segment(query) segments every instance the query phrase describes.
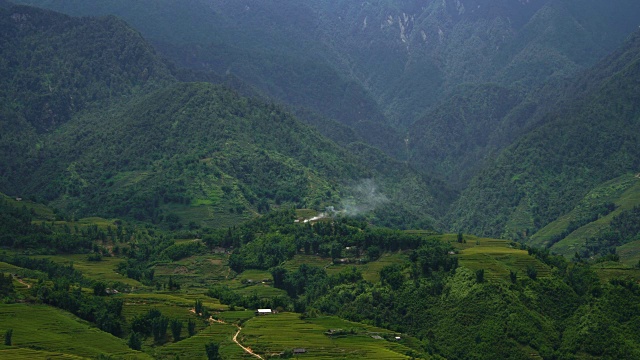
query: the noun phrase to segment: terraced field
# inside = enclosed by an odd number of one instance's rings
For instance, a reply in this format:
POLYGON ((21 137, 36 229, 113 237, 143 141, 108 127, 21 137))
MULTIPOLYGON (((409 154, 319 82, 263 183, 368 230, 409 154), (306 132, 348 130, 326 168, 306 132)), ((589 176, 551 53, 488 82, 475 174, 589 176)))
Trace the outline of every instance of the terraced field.
POLYGON ((607 282, 612 279, 621 279, 628 280, 640 283, 640 269, 630 267, 622 263, 618 262, 603 262, 605 263, 594 264, 593 267, 596 273, 603 282, 607 282))
POLYGON ((228 255, 222 254, 215 254, 211 255, 202 255, 192 256, 181 260, 155 264, 155 277, 164 282, 168 282, 169 276, 175 281, 181 284, 181 288, 189 290, 200 290, 209 288, 212 285, 234 277, 235 273, 232 272, 227 265, 228 255))
POLYGON ((49 356, 53 358, 95 358, 102 354, 110 354, 116 357, 123 357, 129 359, 152 359, 146 354, 132 350, 126 345, 125 341, 92 327, 87 323, 63 311, 43 305, 6 304, 0 307, 0 332, 4 334, 7 329, 13 329, 12 343, 13 347, 0 346, 0 358, 6 359, 35 358, 45 358, 49 356))
POLYGON ((73 264, 74 268, 80 271, 86 277, 90 279, 108 282, 120 282, 129 285, 134 288, 138 289, 146 287, 143 284, 133 279, 127 277, 116 272, 116 267, 122 260, 121 258, 111 257, 103 257, 101 261, 88 261, 86 254, 77 254, 75 255, 56 255, 36 256, 36 258, 47 258, 59 264, 73 264))
POLYGON ((236 326, 229 324, 214 323, 194 336, 162 347, 156 350, 154 354, 154 358, 159 359, 174 359, 178 357, 182 359, 206 360, 205 345, 212 342, 216 343, 220 345, 220 353, 224 359, 248 359, 252 357, 246 353, 232 341, 233 336, 237 330, 236 326))
POLYGON ((378 260, 363 264, 343 264, 345 265, 338 264, 332 265, 326 268, 326 272, 330 275, 334 275, 346 270, 351 267, 355 267, 361 271, 364 279, 371 282, 378 282, 380 279, 380 271, 386 266, 398 263, 402 263, 408 260, 408 256, 400 251, 396 253, 384 253, 378 260))
POLYGON ((620 257, 621 262, 629 266, 635 266, 639 264, 640 260, 640 240, 628 243, 617 248, 617 252, 620 257))
POLYGON ((289 313, 282 313, 273 315, 252 318, 246 322, 239 338, 242 344, 249 347, 255 352, 262 355, 273 355, 296 348, 303 348, 307 352, 297 357, 312 359, 408 359, 407 354, 414 350, 409 346, 417 344, 415 340, 401 335, 401 341, 393 340, 396 334, 391 331, 346 321, 333 317, 324 317, 301 320, 299 314, 289 313), (338 336, 331 336, 324 334, 333 329, 340 329, 345 330, 350 334, 338 336), (380 339, 372 338, 379 335, 380 339))
MULTIPOLYGON (((632 174, 628 174, 607 182, 588 193, 572 211, 549 224, 532 236, 531 244, 539 247, 552 245, 551 250, 566 257, 572 257, 574 253, 583 247, 586 239, 597 235, 600 231, 608 226, 613 218, 626 210, 630 210, 635 206, 640 205, 640 180, 632 174), (572 222, 578 221, 588 213, 588 209, 606 203, 614 203, 616 208, 612 212, 593 221, 582 225, 555 244, 550 244, 549 240, 564 232, 572 222)), ((626 255, 621 255, 622 261, 628 261, 626 255)))
MULTIPOLYGON (((126 294, 120 296, 124 300, 123 315, 128 322, 136 316, 145 314, 152 309, 158 309, 164 316, 182 321, 184 325, 182 333, 186 333, 186 324, 189 319, 196 320, 198 330, 205 328, 207 324, 195 316, 195 314, 191 311, 194 307, 195 301, 177 296, 173 296, 168 294, 126 294)), ((215 300, 201 295, 199 299, 202 300, 204 305, 211 311, 220 311, 225 310, 229 307, 221 304, 215 300)))
POLYGON ((453 243, 455 248, 459 250, 458 256, 460 265, 474 270, 485 269, 485 278, 490 280, 509 279, 510 270, 517 272, 519 277, 526 276, 526 271, 528 267, 534 267, 537 271, 537 277, 547 277, 551 275, 549 267, 528 254, 528 252, 515 247, 511 241, 495 239, 481 238, 470 236, 465 236, 466 243, 453 243))

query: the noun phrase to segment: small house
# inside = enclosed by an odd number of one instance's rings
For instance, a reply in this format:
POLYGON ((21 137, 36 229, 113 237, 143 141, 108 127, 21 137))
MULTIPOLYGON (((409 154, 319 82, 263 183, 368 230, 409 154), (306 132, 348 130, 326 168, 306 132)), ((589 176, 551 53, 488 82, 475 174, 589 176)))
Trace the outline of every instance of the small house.
POLYGON ((273 314, 273 313, 272 309, 259 309, 256 311, 256 315, 266 315, 273 314))
POLYGON ((303 354, 307 352, 307 350, 303 348, 296 348, 294 349, 293 350, 293 354, 295 355, 299 354, 303 354))

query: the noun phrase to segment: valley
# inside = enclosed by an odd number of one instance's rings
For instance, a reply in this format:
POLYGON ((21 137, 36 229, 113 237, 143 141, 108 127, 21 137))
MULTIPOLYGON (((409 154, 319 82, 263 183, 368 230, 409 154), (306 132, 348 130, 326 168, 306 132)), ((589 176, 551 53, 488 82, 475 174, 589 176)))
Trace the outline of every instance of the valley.
POLYGON ((314 1, 114 0, 0 0, 0 339, 0 358, 125 359, 539 359, 567 360, 640 359, 640 98, 640 38, 637 1, 620 0, 613 6, 594 0, 314 1))

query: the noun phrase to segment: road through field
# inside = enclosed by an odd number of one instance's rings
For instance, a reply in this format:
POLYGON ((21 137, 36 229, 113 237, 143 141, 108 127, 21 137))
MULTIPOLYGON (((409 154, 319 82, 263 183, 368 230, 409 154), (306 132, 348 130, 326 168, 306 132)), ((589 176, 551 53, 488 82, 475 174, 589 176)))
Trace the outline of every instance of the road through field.
POLYGON ((17 277, 14 276, 14 279, 18 282, 24 285, 29 289, 31 288, 31 285, 25 282, 21 279, 17 277))
MULTIPOLYGON (((242 329, 239 325, 234 325, 236 326, 238 330, 235 334, 232 340, 247 353, 259 359, 264 360, 264 358, 259 355, 255 353, 249 348, 242 345, 237 339, 237 338, 240 333, 242 329)), ((210 322, 216 322, 222 324, 226 324, 226 322, 221 320, 213 319, 215 318, 211 317, 209 319, 210 322)), ((189 310, 193 313, 195 313, 195 308, 189 310)))
POLYGON ((240 326, 236 325, 238 329, 232 340, 246 352, 256 357, 256 358, 264 360, 261 356, 253 352, 250 348, 246 347, 239 343, 239 342, 237 339, 237 337, 240 333, 242 329, 240 326))

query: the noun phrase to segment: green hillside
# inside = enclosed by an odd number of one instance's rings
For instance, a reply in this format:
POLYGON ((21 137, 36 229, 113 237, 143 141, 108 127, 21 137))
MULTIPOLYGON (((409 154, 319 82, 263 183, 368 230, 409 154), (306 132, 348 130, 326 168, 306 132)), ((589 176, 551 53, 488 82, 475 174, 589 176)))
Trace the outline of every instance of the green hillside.
POLYGON ((127 359, 240 359, 259 358, 360 359, 561 360, 640 359, 640 82, 640 34, 637 30, 638 1, 620 0, 615 7, 595 0, 483 1, 314 1, 135 1, 22 0, 87 18, 0 2, 0 198, 0 358, 127 359), (619 49, 590 68, 632 30, 636 30, 619 49))
MULTIPOLYGON (((607 182, 590 191, 576 206, 573 210, 559 218, 531 236, 530 245, 548 247, 553 251, 571 258, 575 253, 582 253, 586 251, 586 240, 602 233, 610 227, 613 219, 625 212, 629 212, 636 206, 640 205, 640 182, 636 176, 629 174, 607 182)), ((623 261, 633 260, 624 258, 623 261)))
MULTIPOLYGON (((0 315, 13 314, 11 320, 3 321, 0 330, 13 329, 12 347, 0 347, 0 352, 15 358, 61 354, 88 357, 110 341, 130 342, 132 331, 146 331, 144 319, 155 314, 169 322, 193 323, 193 334, 182 328, 179 342, 168 328, 166 336, 155 340, 150 332, 142 336, 140 356, 204 358, 204 346, 215 341, 220 347, 219 353, 231 360, 248 356, 232 339, 240 325, 239 342, 262 356, 304 348, 310 358, 333 358, 339 354, 345 358, 468 358, 466 353, 482 359, 501 358, 527 359, 534 356, 583 359, 616 357, 633 358, 638 355, 635 321, 639 315, 637 285, 620 278, 640 278, 638 269, 570 263, 559 257, 509 241, 426 231, 395 231, 344 218, 307 223, 292 220, 316 215, 311 211, 272 212, 237 228, 205 234, 202 241, 208 246, 170 258, 170 250, 193 243, 179 234, 139 229, 124 225, 134 237, 96 237, 95 244, 109 249, 113 244, 130 250, 104 253, 101 261, 90 261, 86 254, 39 256, 35 259, 52 259, 50 263, 10 254, 33 252, 35 248, 2 250, 0 294, 26 303, 43 302, 87 316, 82 307, 73 307, 75 301, 121 307, 114 320, 120 323, 120 340, 97 329, 75 329, 81 321, 51 307, 22 304, 0 306, 0 315), (105 280, 122 291, 109 297, 91 295, 105 280), (140 266, 147 273, 139 281, 114 277, 126 262, 124 275, 135 276, 133 270, 140 266), (206 310, 216 321, 206 321, 192 312, 199 300, 206 310), (285 312, 256 318, 253 309, 269 307, 285 312), (18 274, 12 289, 5 286, 5 273, 18 274), (41 330, 24 343, 25 330, 35 326, 41 330), (594 334, 606 331, 609 336, 593 342, 594 334), (81 347, 73 345, 78 337, 88 336, 81 347), (62 322, 60 315, 77 323, 62 322), (471 339, 460 344, 458 337, 471 339), (67 338, 71 328, 75 339, 67 338)), ((127 357, 111 344, 104 354, 127 357)), ((91 318, 99 328, 106 325, 101 315, 91 318)), ((7 199, 9 207, 20 208, 20 202, 7 199)), ((64 226, 56 226, 53 233, 64 233, 64 226)))
POLYGON ((504 151, 491 165, 477 175, 452 208, 449 218, 454 226, 479 234, 517 238, 532 234, 573 209, 587 193, 606 181, 630 173, 635 173, 640 166, 636 135, 638 131, 637 85, 633 79, 638 75, 640 61, 638 53, 640 35, 636 32, 622 48, 585 75, 582 81, 587 91, 585 95, 565 103, 563 107, 544 116, 543 124, 504 151))
POLYGON ((7 329, 13 329, 12 346, 0 346, 0 356, 7 359, 18 359, 54 357, 83 359, 87 359, 109 354, 115 357, 131 359, 150 359, 151 357, 146 354, 132 350, 127 346, 125 341, 91 327, 89 324, 62 311, 48 306, 40 305, 12 304, 3 304, 0 308, 0 331, 4 334, 7 329))
POLYGON ((0 57, 2 61, 0 65, 0 126, 4 129, 0 133, 0 185, 3 192, 18 193, 18 184, 34 170, 28 164, 27 157, 37 157, 45 133, 54 130, 80 111, 97 105, 119 102, 134 94, 157 88, 170 81, 171 75, 152 49, 137 32, 115 17, 97 18, 74 18, 54 12, 21 6, 8 9, 0 9, 0 57))
POLYGON ((41 156, 51 160, 44 166, 37 167, 28 183, 23 184, 22 191, 53 202, 54 206, 82 217, 97 215, 111 217, 126 216, 140 220, 181 224, 193 222, 198 226, 224 227, 252 217, 272 207, 287 203, 324 210, 325 206, 342 207, 347 200, 370 211, 388 205, 379 217, 391 225, 400 225, 432 218, 438 208, 425 180, 409 168, 364 145, 348 151, 325 139, 317 132, 285 112, 280 107, 241 97, 227 89, 203 83, 189 84, 184 83, 170 86, 121 106, 114 106, 107 111, 87 112, 64 125, 43 142, 40 152, 41 156), (388 219, 397 212, 410 214, 406 219, 388 219), (422 194, 418 202, 408 194, 422 194))
MULTIPOLYGON (((439 199, 442 184, 431 180, 369 146, 354 142, 348 150, 336 145, 286 112, 284 107, 261 100, 245 98, 221 86, 180 83, 173 78, 169 69, 137 32, 115 18, 77 18, 28 7, 15 7, 2 12, 4 33, 11 47, 3 48, 6 59, 1 70, 12 76, 3 77, 5 114, 1 119, 8 130, 0 135, 2 162, 0 182, 3 191, 19 197, 45 199, 55 208, 79 218, 90 216, 119 217, 162 223, 171 228, 186 226, 228 227, 285 204, 322 210, 328 205, 342 209, 346 204, 372 214, 372 221, 392 226, 435 226, 437 214, 444 213, 444 200, 439 199), (39 113, 40 101, 47 106, 48 120, 39 113), (84 65, 91 71, 80 71, 84 65)), ((189 75, 170 67, 179 77, 198 78, 197 72, 189 75)))

